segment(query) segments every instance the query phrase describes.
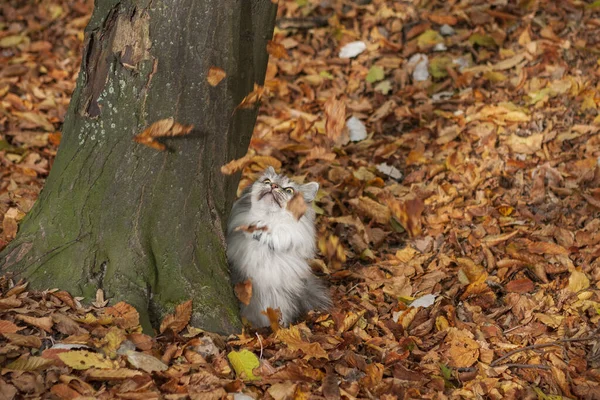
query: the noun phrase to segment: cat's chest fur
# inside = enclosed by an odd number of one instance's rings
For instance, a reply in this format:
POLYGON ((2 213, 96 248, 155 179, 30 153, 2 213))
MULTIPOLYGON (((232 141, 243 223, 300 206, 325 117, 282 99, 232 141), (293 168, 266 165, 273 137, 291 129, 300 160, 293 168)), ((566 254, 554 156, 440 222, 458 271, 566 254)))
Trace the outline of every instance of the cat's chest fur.
POLYGON ((269 326, 269 321, 263 312, 269 308, 281 310, 283 324, 289 324, 305 313, 311 310, 327 310, 331 304, 327 289, 313 274, 307 261, 315 256, 315 212, 310 206, 318 189, 318 184, 314 183, 299 185, 292 182, 284 176, 277 174, 271 167, 251 187, 247 188, 233 206, 228 225, 227 246, 227 255, 231 268, 232 280, 234 284, 247 281, 251 281, 252 293, 249 304, 241 304, 242 315, 255 327, 269 326), (296 195, 301 195, 307 206, 303 214, 298 218, 287 210, 287 205, 296 195))

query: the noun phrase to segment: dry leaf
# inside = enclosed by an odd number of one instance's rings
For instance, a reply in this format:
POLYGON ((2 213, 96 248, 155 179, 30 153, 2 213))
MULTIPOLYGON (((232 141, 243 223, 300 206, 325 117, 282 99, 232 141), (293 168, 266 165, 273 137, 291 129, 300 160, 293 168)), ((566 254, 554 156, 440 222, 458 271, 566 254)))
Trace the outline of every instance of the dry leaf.
POLYGON ((267 52, 268 52, 270 56, 277 58, 286 59, 286 60, 290 59, 290 58, 284 46, 281 44, 271 40, 270 39, 267 43, 267 52))
POLYGON ((175 310, 175 314, 168 314, 163 320, 160 327, 160 333, 164 333, 167 329, 171 329, 176 333, 178 333, 185 328, 188 324, 190 320, 192 311, 192 299, 178 305, 175 310))
POLYGON ((226 72, 222 69, 218 67, 210 67, 209 72, 208 70, 207 80, 210 85, 214 87, 218 85, 226 76, 226 72))
POLYGON ((300 220, 300 219, 305 213, 307 209, 307 205, 302 194, 300 192, 296 192, 290 201, 288 201, 286 208, 293 215, 296 220, 300 220))
POLYGON ((243 304, 248 305, 252 297, 252 283, 250 279, 245 280, 245 281, 238 283, 234 286, 234 291, 236 296, 243 304))
POLYGON ((347 131, 346 135, 342 135, 345 129, 346 111, 346 106, 344 101, 331 97, 324 103, 324 110, 326 118, 326 134, 333 144, 338 145, 344 144, 348 142, 347 131))

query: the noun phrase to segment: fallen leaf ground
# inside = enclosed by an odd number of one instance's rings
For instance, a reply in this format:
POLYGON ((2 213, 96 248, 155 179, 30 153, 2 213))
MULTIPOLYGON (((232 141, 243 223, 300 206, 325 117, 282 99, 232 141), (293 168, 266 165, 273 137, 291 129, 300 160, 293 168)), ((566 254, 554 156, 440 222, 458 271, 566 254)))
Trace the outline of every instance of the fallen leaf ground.
MULTIPOLYGON (((248 155, 224 170, 244 169, 240 188, 249 183, 269 164, 297 178, 319 181, 319 258, 313 266, 330 284, 336 308, 328 315, 310 315, 306 321, 286 329, 222 338, 187 326, 190 304, 184 303, 164 323, 156 340, 139 333, 136 311, 122 303, 105 308, 101 293, 92 306, 83 306, 64 291, 28 292, 25 285, 0 279, 0 398, 182 398, 215 399, 227 396, 282 399, 528 398, 533 399, 567 398, 600 399, 600 116, 600 3, 579 1, 341 1, 281 1, 259 116, 248 155)), ((0 188, 1 248, 15 236, 18 221, 29 211, 50 168, 60 137, 59 131, 77 73, 84 28, 92 3, 43 0, 2 3, 0 21, 0 188)))

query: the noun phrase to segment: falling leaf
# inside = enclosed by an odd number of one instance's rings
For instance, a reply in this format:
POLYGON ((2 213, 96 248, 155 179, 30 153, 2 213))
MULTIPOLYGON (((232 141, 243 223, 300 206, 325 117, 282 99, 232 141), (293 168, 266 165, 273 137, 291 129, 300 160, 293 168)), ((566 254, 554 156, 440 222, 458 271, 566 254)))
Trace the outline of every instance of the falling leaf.
POLYGON ((255 354, 245 349, 243 349, 239 351, 231 351, 227 356, 238 378, 247 381, 252 381, 260 379, 260 377, 253 375, 253 370, 261 364, 255 354))
POLYGON ((214 87, 216 86, 227 76, 225 71, 221 68, 212 66, 209 69, 207 77, 207 80, 210 85, 214 87))
POLYGON ((184 329, 190 321, 192 310, 192 300, 189 300, 176 306, 175 310, 175 314, 168 314, 163 320, 161 324, 159 329, 160 333, 164 333, 168 329, 170 329, 177 333, 184 329))
POLYGON ((269 230, 267 226, 259 226, 261 227, 254 225, 239 225, 241 226, 237 226, 234 230, 236 232, 242 231, 243 232, 252 233, 256 231, 267 231, 269 230))
POLYGON ((292 199, 287 202, 286 209, 292 214, 296 220, 300 220, 301 217, 306 213, 307 207, 306 201, 305 201, 303 196, 300 192, 296 192, 292 198, 292 199))
POLYGON ((324 110, 326 118, 326 132, 328 137, 334 144, 338 145, 342 143, 344 139, 342 135, 345 126, 346 108, 344 101, 332 97, 326 101, 324 106, 324 110))
POLYGON ((234 285, 234 291, 236 296, 243 304, 248 305, 252 297, 252 283, 250 279, 245 280, 245 281, 238 283, 234 285))
POLYGON ((254 105, 260 101, 262 97, 266 92, 265 88, 255 83, 253 91, 248 94, 240 103, 235 109, 245 109, 254 107, 254 105))
POLYGON ((133 138, 136 142, 161 151, 166 149, 165 145, 156 141, 155 139, 161 137, 180 136, 189 134, 193 129, 193 125, 182 125, 174 121, 173 117, 157 121, 152 124, 141 133, 133 138))
POLYGON ((281 311, 277 308, 278 309, 274 309, 270 307, 269 307, 264 311, 262 311, 262 314, 266 316, 269 320, 270 326, 273 332, 277 332, 280 328, 281 315, 281 311))
POLYGON ((225 175, 231 175, 236 172, 244 168, 246 164, 250 161, 251 157, 251 156, 247 155, 239 159, 230 161, 228 164, 221 166, 221 173, 225 175))

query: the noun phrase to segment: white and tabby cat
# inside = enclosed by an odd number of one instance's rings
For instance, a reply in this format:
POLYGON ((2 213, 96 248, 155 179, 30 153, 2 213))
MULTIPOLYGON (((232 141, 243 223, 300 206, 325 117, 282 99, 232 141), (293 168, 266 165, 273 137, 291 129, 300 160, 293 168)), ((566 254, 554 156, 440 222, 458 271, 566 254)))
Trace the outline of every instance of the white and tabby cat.
POLYGON ((315 213, 310 204, 315 198, 319 185, 315 182, 299 185, 282 175, 278 175, 270 166, 257 181, 247 188, 233 206, 228 225, 227 254, 231 268, 233 284, 250 279, 252 283, 252 296, 248 305, 241 304, 241 313, 255 328, 269 326, 269 320, 263 313, 268 307, 281 310, 282 324, 287 325, 310 310, 326 310, 332 305, 328 291, 321 281, 312 274, 308 261, 315 256, 315 213), (305 213, 298 219, 285 207, 296 193, 300 193, 307 205, 305 213), (255 230, 243 228, 248 227, 259 228, 255 230))

